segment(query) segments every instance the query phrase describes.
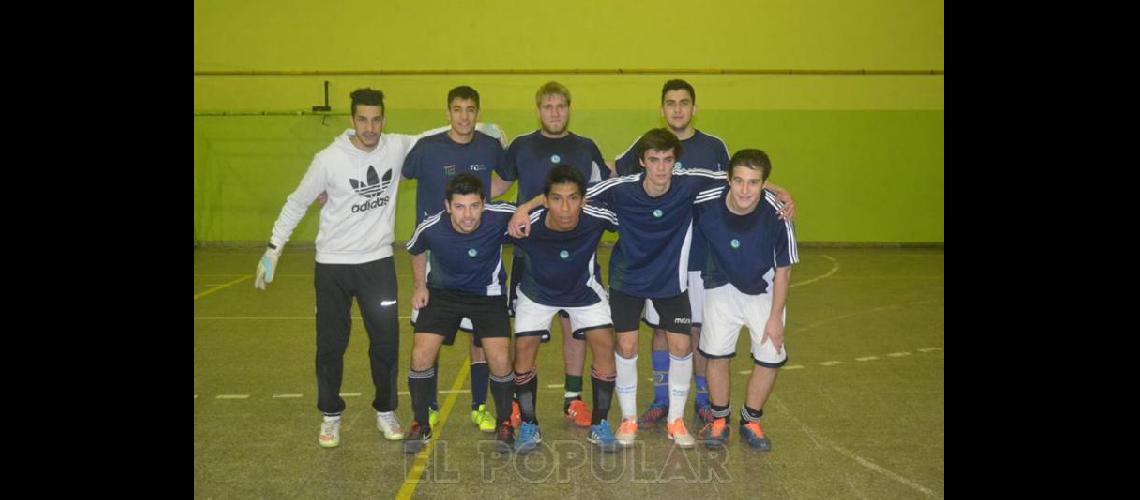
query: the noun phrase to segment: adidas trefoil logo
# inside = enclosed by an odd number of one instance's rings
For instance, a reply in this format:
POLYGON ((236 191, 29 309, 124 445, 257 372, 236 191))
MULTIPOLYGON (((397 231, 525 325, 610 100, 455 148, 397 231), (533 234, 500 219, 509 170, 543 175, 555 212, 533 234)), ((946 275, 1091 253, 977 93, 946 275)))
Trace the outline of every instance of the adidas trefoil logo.
POLYGON ((383 177, 378 176, 374 166, 368 166, 365 182, 350 178, 349 181, 351 186, 357 194, 365 197, 372 198, 358 205, 354 205, 351 210, 353 212, 362 212, 388 205, 390 196, 384 194, 392 182, 392 169, 387 170, 383 177))

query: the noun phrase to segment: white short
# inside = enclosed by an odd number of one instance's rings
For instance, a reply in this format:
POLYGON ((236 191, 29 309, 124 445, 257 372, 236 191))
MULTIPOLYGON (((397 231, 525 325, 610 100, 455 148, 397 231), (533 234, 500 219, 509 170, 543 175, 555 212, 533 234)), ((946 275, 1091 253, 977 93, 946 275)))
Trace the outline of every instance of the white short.
MULTIPOLYGON (((464 317, 460 323, 459 329, 467 333, 473 333, 473 325, 470 318, 464 317)), ((419 310, 413 308, 412 310, 410 323, 414 326, 419 314, 419 310)))
MULTIPOLYGON (((690 303, 692 326, 698 327, 702 327, 703 311, 705 299, 705 292, 702 279, 699 271, 690 271, 688 274, 688 295, 690 303)), ((660 323, 660 318, 653 304, 652 299, 646 299, 644 310, 644 322, 648 325, 654 328, 658 328, 660 323)))
MULTIPOLYGON (((703 325, 699 343, 700 353, 708 358, 729 358, 735 356, 738 337, 742 327, 748 327, 751 338, 751 351, 754 362, 763 366, 778 368, 787 362, 787 344, 777 353, 771 339, 766 339, 761 343, 765 325, 771 315, 772 293, 753 295, 744 294, 731 284, 726 284, 706 291, 704 316, 709 319, 703 325)), ((786 307, 781 313, 781 318, 786 320, 786 307)))
POLYGON ((562 307, 545 305, 534 302, 519 290, 517 294, 514 325, 516 337, 534 336, 548 334, 552 317, 560 310, 566 311, 569 316, 574 338, 584 339, 586 331, 598 328, 613 328, 611 313, 607 297, 603 293, 602 300, 592 305, 576 307, 562 307))

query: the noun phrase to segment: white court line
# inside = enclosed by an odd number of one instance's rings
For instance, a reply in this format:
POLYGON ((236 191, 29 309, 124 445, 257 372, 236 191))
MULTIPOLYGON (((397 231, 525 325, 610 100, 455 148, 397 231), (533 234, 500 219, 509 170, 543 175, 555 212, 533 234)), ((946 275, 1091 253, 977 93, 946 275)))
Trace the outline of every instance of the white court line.
POLYGON ((820 446, 827 446, 844 456, 853 460, 857 463, 901 483, 911 487, 931 497, 935 496, 933 491, 898 474, 877 465, 864 458, 834 444, 818 435, 795 416, 785 404, 777 398, 773 396, 772 403, 781 407, 781 412, 791 418, 808 436, 815 443, 820 446))
POLYGON ((563 388, 564 386, 564 384, 551 384, 547 385, 547 388, 563 388))
POLYGON ((356 392, 352 393, 346 393, 342 392, 341 394, 340 392, 340 396, 345 397, 354 397, 361 396, 361 393, 356 392))
POLYGON ((855 360, 860 362, 876 360, 881 359, 877 356, 868 356, 864 357, 856 358, 855 360))
POLYGON ((928 352, 937 350, 941 350, 943 349, 938 347, 935 347, 931 348, 921 348, 917 349, 918 351, 923 352, 928 352))
POLYGON ((806 367, 803 365, 787 365, 780 369, 783 370, 788 370, 801 369, 806 367))
POLYGON ((196 393, 194 396, 194 399, 197 399, 198 397, 198 396, 196 393))
POLYGON ((820 365, 825 366, 832 366, 843 363, 839 361, 829 361, 827 362, 821 362, 820 365))
POLYGON ((908 356, 912 354, 913 353, 907 352, 896 352, 894 353, 889 353, 888 356, 893 357, 899 357, 908 356))
POLYGON ((248 394, 223 394, 216 396, 216 399, 248 399, 250 395, 248 394))
POLYGON ((303 394, 297 393, 291 393, 287 394, 275 394, 271 397, 276 398, 299 398, 303 396, 303 394))
POLYGON ((820 255, 832 262, 832 269, 820 276, 801 282, 789 284, 789 287, 795 287, 816 282, 826 278, 836 273, 840 267, 837 260, 827 255, 820 255))

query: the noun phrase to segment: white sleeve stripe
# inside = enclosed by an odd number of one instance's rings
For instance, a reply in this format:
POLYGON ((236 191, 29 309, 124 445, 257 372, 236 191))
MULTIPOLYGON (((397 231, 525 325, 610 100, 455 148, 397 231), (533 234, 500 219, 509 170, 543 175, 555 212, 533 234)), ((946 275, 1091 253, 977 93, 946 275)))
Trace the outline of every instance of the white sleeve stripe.
POLYGON ((793 224, 789 221, 784 221, 788 237, 788 247, 789 261, 793 264, 799 262, 798 250, 798 246, 796 242, 794 228, 793 224))
POLYGON ((619 225, 616 216, 611 212, 595 209, 592 210, 588 207, 584 207, 583 212, 587 215, 597 218, 607 220, 614 225, 619 225))
POLYGON ((778 211, 782 210, 784 206, 782 202, 780 202, 775 194, 765 189, 764 192, 766 202, 767 201, 778 211))
POLYGON ((698 192, 698 196, 701 196, 706 195, 712 193, 716 193, 718 194, 725 189, 725 186, 720 186, 706 190, 698 192))
POLYGON ((727 176, 726 172, 720 171, 718 172, 700 168, 688 169, 679 169, 675 168, 674 173, 678 175, 690 175, 707 177, 712 178, 726 179, 727 176))
POLYGON ((497 212, 510 213, 515 213, 517 208, 512 205, 505 203, 494 203, 485 205, 485 209, 497 212))
POLYGON ((615 185, 626 182, 633 182, 637 180, 635 175, 628 176, 612 178, 596 184, 587 190, 587 198, 591 197, 606 190, 615 185))
POLYGON ((620 159, 627 153, 631 150, 633 150, 637 143, 640 139, 640 137, 639 137, 633 141, 626 149, 626 150, 619 154, 614 158, 615 161, 620 159))
POLYGON ((537 210, 529 214, 529 219, 532 224, 537 222, 539 218, 540 218, 543 211, 544 210, 537 210))
POLYGON ((409 241, 405 246, 409 250, 413 247, 421 233, 429 227, 437 223, 440 219, 442 212, 440 212, 426 219, 417 227, 409 241))
POLYGON ((614 211, 596 206, 587 204, 583 206, 583 209, 587 211, 591 211, 604 214, 609 217, 616 217, 616 213, 614 211))

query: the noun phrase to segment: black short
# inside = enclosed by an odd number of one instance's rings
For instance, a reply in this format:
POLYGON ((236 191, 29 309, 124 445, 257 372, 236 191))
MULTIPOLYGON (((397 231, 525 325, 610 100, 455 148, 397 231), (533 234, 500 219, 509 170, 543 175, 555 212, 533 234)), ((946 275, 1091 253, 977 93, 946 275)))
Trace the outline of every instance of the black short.
POLYGON ((460 321, 465 317, 470 318, 475 331, 473 335, 479 340, 486 338, 510 338, 510 324, 504 296, 481 296, 448 290, 429 287, 429 296, 428 305, 419 311, 414 330, 415 333, 432 333, 445 336, 443 345, 453 345, 456 332, 459 328, 460 321))
MULTIPOLYGON (((691 333, 691 316, 690 305, 687 292, 672 297, 652 299, 661 321, 661 328, 669 332, 682 333, 687 335, 691 333)), ((609 301, 615 332, 638 331, 639 323, 646 298, 630 296, 610 287, 609 294, 609 301)))

